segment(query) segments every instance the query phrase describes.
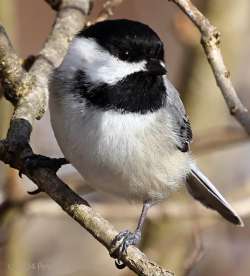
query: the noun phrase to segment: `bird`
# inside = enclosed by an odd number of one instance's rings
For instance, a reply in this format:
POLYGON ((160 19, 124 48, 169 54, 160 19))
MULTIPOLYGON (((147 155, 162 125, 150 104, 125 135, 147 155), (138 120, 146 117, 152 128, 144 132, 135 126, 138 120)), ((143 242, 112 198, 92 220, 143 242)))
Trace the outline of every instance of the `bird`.
POLYGON ((198 167, 193 159, 190 147, 192 140, 192 132, 190 122, 178 92, 168 78, 163 42, 155 31, 144 23, 125 19, 116 19, 99 22, 81 30, 73 39, 62 62, 52 73, 49 82, 49 106, 52 126, 57 142, 65 157, 83 177, 89 186, 95 190, 111 194, 129 201, 142 203, 143 208, 134 232, 126 230, 120 232, 114 239, 114 243, 119 243, 116 253, 118 263, 122 266, 121 259, 130 245, 138 245, 141 239, 143 226, 148 210, 154 205, 164 200, 184 184, 191 195, 205 206, 215 210, 228 221, 236 225, 243 226, 243 222, 237 214, 212 183, 198 167))

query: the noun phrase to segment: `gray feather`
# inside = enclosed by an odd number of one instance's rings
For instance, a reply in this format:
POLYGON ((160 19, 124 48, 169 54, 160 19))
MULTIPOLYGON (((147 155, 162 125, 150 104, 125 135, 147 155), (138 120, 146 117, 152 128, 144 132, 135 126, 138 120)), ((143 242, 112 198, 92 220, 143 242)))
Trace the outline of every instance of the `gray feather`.
POLYGON ((187 179, 187 188, 190 193, 194 198, 198 200, 207 207, 217 211, 227 220, 232 223, 237 225, 244 226, 244 224, 242 220, 223 197, 220 193, 205 175, 193 164, 191 167, 191 172, 187 179))
POLYGON ((189 145, 192 140, 192 132, 189 120, 186 113, 184 106, 179 95, 179 93, 167 78, 165 80, 165 84, 167 92, 167 108, 171 113, 173 117, 173 121, 172 122, 174 125, 175 131, 179 138, 179 141, 177 141, 177 147, 183 152, 187 152, 189 149, 189 145))

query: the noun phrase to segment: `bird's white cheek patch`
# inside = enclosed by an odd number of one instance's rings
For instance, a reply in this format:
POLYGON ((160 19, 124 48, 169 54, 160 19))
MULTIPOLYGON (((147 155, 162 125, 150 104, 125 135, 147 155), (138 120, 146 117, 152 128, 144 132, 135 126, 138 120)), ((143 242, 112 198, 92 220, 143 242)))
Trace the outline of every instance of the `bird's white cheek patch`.
POLYGON ((92 81, 95 82, 103 82, 111 85, 114 84, 128 76, 134 73, 141 71, 145 71, 146 66, 146 62, 142 61, 137 63, 130 63, 125 61, 119 60, 120 59, 114 57, 109 54, 105 53, 106 59, 101 61, 99 64, 98 68, 95 72, 93 69, 97 67, 96 64, 92 64, 94 68, 90 68, 92 67, 88 65, 86 67, 86 72, 92 72, 89 76, 92 81))
POLYGON ((61 67, 64 70, 72 71, 83 70, 88 78, 91 82, 96 84, 101 83, 106 83, 112 85, 123 79, 129 75, 141 71, 146 71, 146 61, 142 61, 133 63, 125 61, 123 61, 112 55, 106 50, 101 47, 97 43, 94 39, 80 38, 76 38, 72 43, 61 67))

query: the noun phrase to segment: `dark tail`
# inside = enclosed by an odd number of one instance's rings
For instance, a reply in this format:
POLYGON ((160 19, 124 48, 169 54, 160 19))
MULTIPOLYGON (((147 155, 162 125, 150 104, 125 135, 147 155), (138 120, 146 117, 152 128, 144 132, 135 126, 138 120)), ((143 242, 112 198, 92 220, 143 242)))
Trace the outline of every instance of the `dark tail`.
POLYGON ((198 200, 207 207, 217 211, 227 220, 232 223, 240 226, 244 226, 244 224, 240 217, 236 213, 229 204, 206 176, 193 164, 191 167, 191 172, 187 179, 187 188, 190 193, 194 198, 198 200))

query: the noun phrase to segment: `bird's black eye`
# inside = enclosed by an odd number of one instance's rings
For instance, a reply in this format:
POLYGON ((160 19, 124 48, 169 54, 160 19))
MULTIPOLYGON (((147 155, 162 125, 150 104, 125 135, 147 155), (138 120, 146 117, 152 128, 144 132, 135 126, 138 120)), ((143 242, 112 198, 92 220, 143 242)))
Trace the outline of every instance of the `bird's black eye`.
POLYGON ((128 60, 129 58, 129 51, 126 50, 119 53, 119 58, 123 60, 128 60))

